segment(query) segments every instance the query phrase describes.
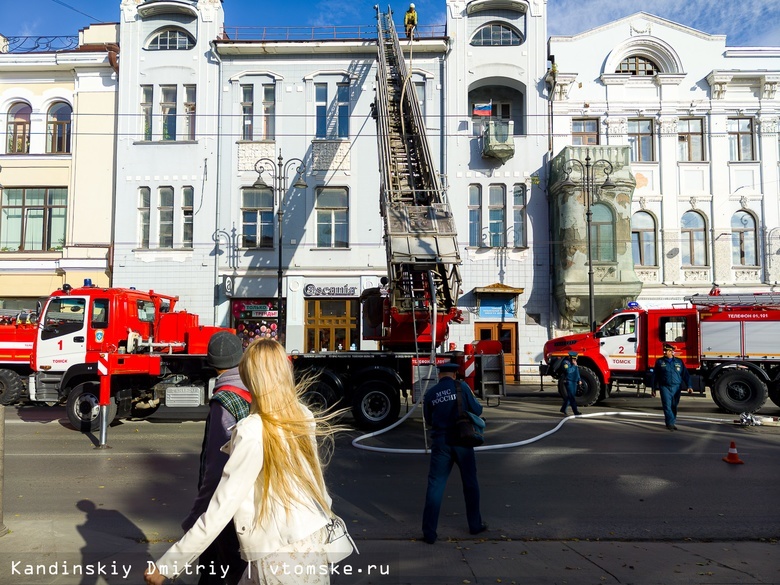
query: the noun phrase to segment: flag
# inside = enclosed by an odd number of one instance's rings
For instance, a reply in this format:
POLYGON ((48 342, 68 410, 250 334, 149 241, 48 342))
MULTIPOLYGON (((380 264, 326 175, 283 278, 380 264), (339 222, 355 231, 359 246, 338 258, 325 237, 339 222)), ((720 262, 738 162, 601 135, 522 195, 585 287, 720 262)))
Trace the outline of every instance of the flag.
POLYGON ((491 116, 492 112, 492 102, 487 104, 474 104, 473 116, 491 116))

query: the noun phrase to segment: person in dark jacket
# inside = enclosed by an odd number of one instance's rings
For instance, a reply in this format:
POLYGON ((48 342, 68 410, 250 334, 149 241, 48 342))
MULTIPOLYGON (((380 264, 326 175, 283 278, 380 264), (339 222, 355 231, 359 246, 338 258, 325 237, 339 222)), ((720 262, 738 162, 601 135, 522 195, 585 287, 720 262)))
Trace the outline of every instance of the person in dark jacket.
POLYGON ((561 378, 564 388, 563 405, 560 410, 565 416, 567 413, 567 406, 571 406, 574 416, 580 416, 576 401, 576 395, 577 389, 582 383, 577 362, 578 352, 571 351, 563 361, 562 365, 563 371, 561 378))
MULTIPOLYGON (((231 438, 231 428, 240 420, 248 415, 251 396, 240 377, 237 366, 243 354, 242 342, 237 335, 227 331, 221 331, 212 336, 208 345, 207 364, 217 370, 218 376, 209 405, 209 412, 206 422, 200 460, 198 493, 190 513, 181 524, 186 533, 206 510, 220 480, 229 455, 220 450, 231 438)), ((237 585, 247 564, 240 556, 238 538, 231 521, 213 543, 200 555, 198 563, 206 567, 200 574, 199 585, 237 585), (227 572, 225 580, 220 577, 227 572)))
POLYGON ((652 394, 654 398, 658 389, 661 393, 661 401, 667 430, 673 431, 677 430, 676 424, 677 408, 680 400, 682 388, 686 387, 689 394, 693 393, 689 374, 683 362, 678 358, 674 357, 674 347, 670 344, 663 344, 664 356, 656 361, 653 372, 652 394))
POLYGON ((454 463, 459 467, 466 507, 466 513, 470 534, 477 534, 487 530, 487 526, 482 520, 480 509, 480 496, 474 448, 451 445, 458 416, 457 390, 460 389, 463 409, 478 415, 482 413, 482 408, 466 383, 455 379, 459 367, 457 363, 450 363, 439 364, 439 382, 430 388, 424 396, 424 418, 431 431, 431 451, 426 498, 422 521, 423 539, 426 543, 432 544, 436 541, 438 520, 444 492, 448 478, 454 463))

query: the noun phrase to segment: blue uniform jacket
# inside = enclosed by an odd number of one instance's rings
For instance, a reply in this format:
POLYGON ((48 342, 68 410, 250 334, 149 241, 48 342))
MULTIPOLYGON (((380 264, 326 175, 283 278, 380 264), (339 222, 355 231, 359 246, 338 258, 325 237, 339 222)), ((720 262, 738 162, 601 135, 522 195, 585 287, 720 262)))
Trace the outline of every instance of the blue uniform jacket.
POLYGON ((653 375, 653 383, 652 387, 654 390, 662 387, 669 388, 675 391, 679 389, 691 387, 691 382, 689 374, 682 361, 678 358, 674 357, 670 358, 663 357, 658 359, 655 365, 653 375))
POLYGON ((476 399, 468 386, 465 382, 445 377, 427 391, 424 397, 424 415, 426 423, 432 428, 432 438, 446 436, 447 431, 454 428, 458 417, 458 413, 456 385, 460 385, 462 389, 462 395, 463 409, 478 415, 482 414, 483 408, 476 399))
POLYGON ((565 358, 562 365, 563 369, 563 378, 566 383, 570 386, 572 385, 576 386, 581 379, 579 369, 579 367, 574 365, 569 358, 565 358))

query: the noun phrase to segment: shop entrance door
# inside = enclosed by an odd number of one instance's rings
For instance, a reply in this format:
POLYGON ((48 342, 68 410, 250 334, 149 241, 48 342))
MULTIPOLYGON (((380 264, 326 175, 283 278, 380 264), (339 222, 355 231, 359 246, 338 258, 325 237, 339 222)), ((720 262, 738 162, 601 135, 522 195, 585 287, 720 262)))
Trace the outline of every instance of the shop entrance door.
POLYGON ((348 351, 353 343, 358 350, 359 338, 357 325, 359 304, 356 300, 346 299, 314 299, 306 301, 305 352, 348 351))
POLYGON ((517 323, 495 322, 480 322, 475 324, 475 340, 495 340, 500 341, 504 352, 505 375, 508 381, 515 381, 517 378, 517 365, 516 361, 517 351, 517 323))

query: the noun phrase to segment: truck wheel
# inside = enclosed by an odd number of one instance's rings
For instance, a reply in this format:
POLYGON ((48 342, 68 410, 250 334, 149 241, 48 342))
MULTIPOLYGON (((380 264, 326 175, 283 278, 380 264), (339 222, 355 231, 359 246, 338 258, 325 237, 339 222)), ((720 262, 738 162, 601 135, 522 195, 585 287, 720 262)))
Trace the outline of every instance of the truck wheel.
POLYGON ((303 394, 302 398, 308 407, 315 412, 322 412, 334 406, 336 402, 336 394, 332 387, 327 383, 320 381, 315 384, 311 387, 303 394))
MULTIPOLYGON (((74 428, 81 432, 94 432, 99 430, 100 426, 99 391, 99 382, 85 382, 72 389, 67 398, 66 410, 69 421, 74 428)), ((117 405, 112 399, 108 407, 107 417, 109 426, 117 414, 117 405)))
POLYGON ((579 368, 582 385, 577 388, 577 400, 578 406, 590 406, 594 404, 598 401, 601 391, 601 384, 597 375, 591 369, 581 366, 579 368))
POLYGON ((733 414, 750 413, 758 411, 764 404, 768 395, 767 385, 755 374, 748 370, 732 370, 723 374, 715 383, 712 390, 714 401, 725 411, 733 414))
POLYGON ((361 384, 356 390, 354 397, 352 410, 357 426, 362 429, 369 430, 376 430, 389 426, 397 419, 400 411, 400 397, 398 389, 386 382, 374 380, 370 380, 361 384))
POLYGON ((16 372, 9 370, 0 370, 0 405, 10 405, 17 401, 21 395, 22 389, 22 379, 16 372))

